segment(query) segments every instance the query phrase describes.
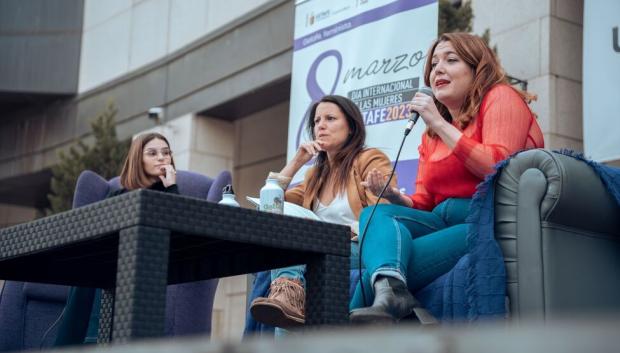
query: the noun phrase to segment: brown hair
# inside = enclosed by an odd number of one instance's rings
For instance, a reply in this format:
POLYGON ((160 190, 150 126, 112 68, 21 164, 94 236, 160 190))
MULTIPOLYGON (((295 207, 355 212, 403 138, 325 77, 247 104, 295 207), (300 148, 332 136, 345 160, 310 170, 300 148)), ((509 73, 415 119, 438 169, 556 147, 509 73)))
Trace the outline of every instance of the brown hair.
MULTIPOLYGON (((157 139, 163 140, 170 148, 168 140, 162 135, 158 133, 147 133, 139 136, 132 141, 127 157, 125 160, 120 176, 120 183, 125 189, 132 190, 150 187, 153 183, 146 173, 143 166, 143 160, 144 146, 152 140, 157 139)), ((171 155, 171 164, 176 169, 173 159, 171 155)))
MULTIPOLYGON (((444 33, 432 44, 428 51, 424 71, 424 81, 426 86, 431 86, 430 80, 430 76, 432 69, 432 59, 436 46, 442 42, 450 42, 454 48, 458 56, 469 65, 473 72, 473 81, 472 86, 465 98, 458 117, 452 117, 448 110, 445 106, 435 99, 435 103, 441 115, 450 123, 456 118, 459 129, 465 129, 476 115, 479 111, 483 98, 494 85, 501 84, 509 84, 506 75, 498 60, 497 56, 479 36, 460 32, 462 33, 444 33)), ((523 91, 517 89, 511 86, 524 100, 527 104, 536 97, 535 96, 523 91)), ((434 138, 435 133, 427 128, 427 133, 434 138)))
POLYGON ((315 161, 314 168, 307 181, 307 187, 306 191, 312 200, 316 199, 320 193, 323 186, 330 178, 334 178, 334 189, 340 191, 344 189, 355 160, 358 155, 364 148, 366 133, 362 115, 359 109, 355 103, 346 97, 335 95, 328 95, 312 105, 307 116, 307 132, 315 140, 314 129, 315 124, 314 119, 318 105, 323 102, 336 104, 346 117, 350 133, 341 150, 336 153, 332 164, 329 163, 326 152, 321 151, 315 161))

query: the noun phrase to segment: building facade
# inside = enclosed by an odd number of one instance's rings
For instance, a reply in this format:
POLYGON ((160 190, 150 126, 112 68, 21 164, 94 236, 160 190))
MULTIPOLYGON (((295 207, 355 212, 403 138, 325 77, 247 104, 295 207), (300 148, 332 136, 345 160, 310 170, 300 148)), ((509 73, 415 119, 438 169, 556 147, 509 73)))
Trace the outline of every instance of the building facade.
MULTIPOLYGON (((244 195, 256 195, 269 171, 279 169, 285 164, 292 57, 294 1, 280 0, 56 0, 3 0, 0 7, 0 227, 31 220, 43 214, 51 176, 50 168, 58 161, 58 151, 65 151, 80 139, 90 140, 90 121, 111 102, 119 109, 116 118, 118 136, 124 139, 149 130, 161 131, 170 138, 178 169, 189 169, 213 176, 225 169, 232 170, 235 190, 242 206, 249 207, 244 195), (149 119, 147 112, 150 107, 163 107, 163 121, 149 119)), ((502 63, 510 75, 528 81, 528 89, 539 96, 532 106, 538 115, 548 148, 582 149, 582 62, 583 0, 471 0, 474 12, 474 33, 480 34, 488 28, 502 63)), ((220 339, 239 339, 243 328, 248 283, 244 275, 221 280, 216 299, 213 337, 220 339)))

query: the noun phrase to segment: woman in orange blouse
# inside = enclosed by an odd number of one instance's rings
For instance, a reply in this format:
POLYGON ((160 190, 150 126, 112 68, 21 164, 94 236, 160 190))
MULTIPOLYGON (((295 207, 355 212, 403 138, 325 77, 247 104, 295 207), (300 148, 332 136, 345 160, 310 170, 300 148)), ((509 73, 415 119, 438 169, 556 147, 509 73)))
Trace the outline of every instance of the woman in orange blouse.
MULTIPOLYGON (((369 276, 368 286, 374 290, 372 306, 363 308, 359 287, 351 304, 351 320, 358 323, 375 322, 395 322, 412 313, 417 302, 410 293, 420 289, 451 269, 466 250, 466 219, 469 203, 477 185, 493 170, 494 165, 517 151, 544 146, 543 137, 534 115, 527 105, 530 96, 511 87, 494 53, 479 37, 464 33, 443 34, 429 49, 424 72, 425 84, 431 87, 435 98, 417 92, 412 101, 412 108, 419 113, 428 128, 418 149, 420 156, 415 194, 409 196, 403 195, 395 188, 387 188, 385 195, 392 205, 380 205, 377 209, 363 241, 362 260, 369 276)), ((384 184, 384 177, 379 171, 370 173, 364 183, 376 193, 380 192, 384 184)), ((370 209, 365 209, 360 217, 361 232, 367 224, 370 209)))

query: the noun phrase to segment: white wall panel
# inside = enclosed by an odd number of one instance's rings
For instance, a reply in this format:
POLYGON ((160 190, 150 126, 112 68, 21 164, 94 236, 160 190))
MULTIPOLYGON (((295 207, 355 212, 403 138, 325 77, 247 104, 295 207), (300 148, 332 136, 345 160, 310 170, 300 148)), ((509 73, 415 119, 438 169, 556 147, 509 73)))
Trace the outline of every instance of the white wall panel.
POLYGON ((207 31, 210 32, 251 11, 263 4, 268 2, 270 0, 227 0, 223 1, 219 0, 210 0, 207 14, 207 31))
POLYGON ((132 10, 131 38, 130 47, 130 55, 129 70, 134 70, 166 55, 167 51, 169 20, 169 0, 150 0, 143 1, 135 5, 132 10))
POLYGON ((170 7, 169 45, 168 50, 172 52, 186 45, 199 38, 206 33, 207 25, 207 14, 208 2, 201 0, 170 0, 170 7))
POLYGON ((80 66, 79 92, 85 92, 164 57, 236 19, 249 13, 270 0, 95 0, 85 0, 85 9, 80 66))
POLYGON ((488 0, 475 0, 471 2, 474 15, 473 26, 474 33, 481 33, 487 28, 491 28, 492 32, 497 33, 513 29, 533 20, 549 16, 550 12, 550 1, 532 0, 506 1, 488 0))
POLYGON ((539 38, 541 29, 540 20, 536 19, 522 24, 511 31, 507 31, 492 35, 491 38, 492 45, 497 45, 498 51, 502 65, 507 72, 514 77, 523 78, 535 77, 541 75, 541 48, 538 40, 532 40, 539 38))
POLYGON ((123 12, 131 10, 132 5, 132 0, 107 0, 103 1, 99 0, 85 0, 84 5, 84 30, 88 30, 118 15, 123 12))
POLYGON ((620 46, 620 1, 614 0, 585 0, 584 7, 583 52, 583 118, 584 142, 586 155, 598 161, 610 161, 620 159, 620 127, 618 123, 620 116, 620 46))
POLYGON ((90 89, 115 77, 120 76, 128 71, 129 65, 129 58, 131 19, 131 12, 125 11, 102 24, 91 29, 83 33, 80 66, 79 91, 82 92, 90 89))

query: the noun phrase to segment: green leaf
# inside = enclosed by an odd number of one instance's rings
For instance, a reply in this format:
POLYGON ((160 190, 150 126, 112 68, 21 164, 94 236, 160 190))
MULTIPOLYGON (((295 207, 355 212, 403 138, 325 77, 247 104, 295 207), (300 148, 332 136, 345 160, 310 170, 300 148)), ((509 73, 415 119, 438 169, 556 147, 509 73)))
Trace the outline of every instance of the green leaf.
POLYGON ((439 5, 438 34, 440 35, 444 33, 457 32, 470 32, 472 29, 473 12, 470 1, 463 1, 459 7, 455 6, 448 0, 439 0, 439 5))

